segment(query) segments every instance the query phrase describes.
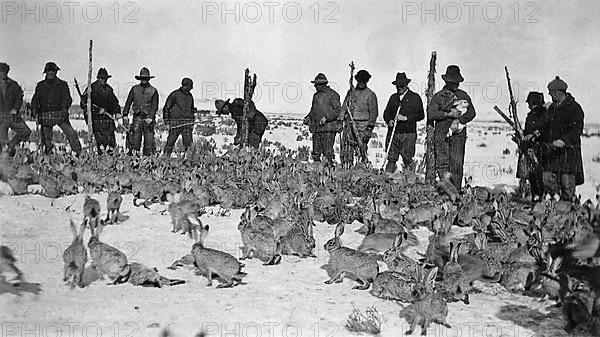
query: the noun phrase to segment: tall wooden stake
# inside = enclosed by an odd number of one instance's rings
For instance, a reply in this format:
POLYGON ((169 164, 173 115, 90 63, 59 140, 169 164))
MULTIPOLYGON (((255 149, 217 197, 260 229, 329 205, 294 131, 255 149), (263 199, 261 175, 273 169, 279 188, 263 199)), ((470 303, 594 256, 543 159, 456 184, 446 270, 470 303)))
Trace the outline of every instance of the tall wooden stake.
POLYGON ((243 108, 242 139, 242 147, 248 146, 248 140, 249 124, 247 115, 250 107, 250 103, 256 86, 257 77, 254 73, 252 79, 249 74, 250 72, 247 67, 245 71, 244 90, 244 104, 243 108))
POLYGON ((89 65, 88 72, 87 95, 87 110, 88 126, 90 137, 90 142, 92 150, 95 147, 92 120, 92 99, 91 95, 92 91, 91 83, 92 79, 92 54, 93 42, 94 41, 90 40, 89 47, 89 65))
MULTIPOLYGON (((427 121, 426 130, 426 142, 425 155, 426 167, 425 178, 426 182, 433 183, 435 180, 435 167, 434 144, 434 121, 427 121)), ((435 92, 435 74, 436 70, 435 67, 436 63, 437 55, 436 51, 433 51, 431 55, 430 66, 428 74, 428 85, 426 93, 427 106, 429 105, 432 99, 435 92)))

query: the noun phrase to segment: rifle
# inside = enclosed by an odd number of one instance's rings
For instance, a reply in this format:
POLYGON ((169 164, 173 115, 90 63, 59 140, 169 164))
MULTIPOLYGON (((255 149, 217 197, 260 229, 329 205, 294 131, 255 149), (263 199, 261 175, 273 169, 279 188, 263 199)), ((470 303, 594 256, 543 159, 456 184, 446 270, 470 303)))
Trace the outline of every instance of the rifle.
POLYGON ((505 71, 507 82, 509 93, 510 102, 509 105, 509 112, 513 119, 513 127, 515 131, 515 135, 519 141, 523 138, 523 130, 519 121, 517 113, 517 104, 514 98, 511 83, 507 66, 505 66, 505 71))
POLYGON ((350 110, 352 104, 352 100, 355 88, 353 82, 354 73, 355 67, 353 61, 349 64, 351 71, 350 69, 349 89, 345 99, 346 103, 346 109, 345 116, 349 117, 351 130, 354 137, 358 145, 358 152, 363 162, 367 162, 367 156, 365 144, 363 143, 355 123, 354 119, 350 110))

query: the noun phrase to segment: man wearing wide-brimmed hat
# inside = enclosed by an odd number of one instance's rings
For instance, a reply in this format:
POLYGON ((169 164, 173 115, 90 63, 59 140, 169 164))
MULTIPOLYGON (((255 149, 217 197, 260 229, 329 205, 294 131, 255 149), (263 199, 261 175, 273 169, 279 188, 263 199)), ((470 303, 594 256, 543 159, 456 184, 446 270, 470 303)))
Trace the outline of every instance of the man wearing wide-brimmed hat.
POLYGON ((333 147, 335 142, 335 136, 338 129, 338 119, 340 115, 341 106, 339 94, 329 87, 327 78, 323 73, 319 73, 312 82, 317 90, 313 96, 311 109, 309 113, 304 119, 304 124, 309 125, 309 130, 312 134, 312 157, 315 162, 320 162, 323 155, 329 164, 335 165, 335 155, 333 147))
POLYGON ((584 183, 584 174, 581 150, 581 136, 583 132, 584 120, 584 113, 581 106, 567 90, 568 84, 557 76, 548 85, 549 94, 552 98, 552 103, 548 108, 548 119, 545 127, 540 137, 545 144, 544 149, 544 158, 543 179, 545 192, 552 194, 559 194, 562 200, 573 201, 577 186, 584 183))
MULTIPOLYGON (((121 118, 121 110, 118 99, 114 93, 112 87, 106 82, 111 76, 105 68, 99 68, 97 75, 97 80, 91 84, 92 92, 91 91, 92 109, 92 126, 98 152, 100 154, 103 148, 110 152, 116 147, 115 132, 115 120, 121 118)), ((81 108, 86 112, 87 104, 87 87, 81 97, 81 108)), ((87 121, 87 113, 86 115, 86 123, 87 121)))
POLYGON ((10 68, 8 64, 2 62, 0 65, 0 149, 1 152, 6 145, 8 154, 11 158, 16 152, 16 147, 20 142, 25 141, 29 138, 31 131, 21 117, 20 112, 23 100, 23 91, 17 82, 8 77, 10 68), (8 130, 10 127, 15 133, 12 139, 8 140, 8 130))
POLYGON ((141 68, 139 76, 134 77, 141 82, 132 87, 130 91, 123 110, 123 125, 128 124, 128 115, 130 108, 133 110, 133 120, 128 134, 127 145, 129 149, 129 154, 133 151, 140 151, 143 136, 144 140, 143 151, 144 156, 154 154, 155 148, 154 131, 156 114, 159 103, 159 97, 157 89, 150 84, 149 80, 154 78, 147 67, 141 68))
POLYGON ((193 88, 193 81, 189 78, 183 78, 181 82, 181 87, 170 93, 163 108, 163 121, 169 128, 169 133, 163 151, 164 155, 170 157, 175 143, 181 134, 184 150, 187 151, 192 144, 195 115, 194 99, 191 91, 193 88))
POLYGON ((542 169, 544 165, 542 150, 542 145, 540 141, 541 132, 545 129, 547 121, 547 111, 544 105, 544 95, 540 92, 530 91, 526 99, 530 110, 526 118, 523 133, 523 137, 519 151, 519 157, 517 167, 517 178, 529 180, 531 196, 533 200, 538 200, 543 197, 544 193, 542 175, 542 169))
POLYGON ((37 117, 41 126, 41 135, 46 153, 50 153, 53 147, 52 140, 52 130, 54 125, 58 125, 62 130, 69 142, 72 151, 77 155, 81 152, 82 148, 76 132, 71 125, 69 119, 69 109, 72 103, 72 99, 67 83, 57 77, 57 72, 61 69, 53 62, 47 62, 44 68, 45 80, 38 82, 31 102, 32 113, 37 117))
MULTIPOLYGON (((247 114, 248 124, 248 145, 254 148, 259 148, 263 136, 268 124, 268 120, 262 112, 257 109, 253 101, 250 100, 247 114)), ((215 100, 216 111, 217 115, 230 114, 236 123, 237 131, 234 140, 234 145, 240 145, 242 141, 243 117, 244 98, 235 98, 230 104, 230 98, 225 101, 219 99, 215 100)))
MULTIPOLYGON (((365 154, 368 149, 368 144, 375 126, 378 114, 378 106, 376 94, 366 86, 372 76, 365 70, 359 70, 355 76, 357 82, 355 90, 348 93, 342 105, 340 113, 339 120, 344 122, 340 157, 343 165, 348 166, 353 165, 355 155, 360 161, 360 154, 358 146, 358 140, 356 140, 350 125, 351 121, 347 113, 351 114, 364 147, 365 154)), ((362 159, 368 160, 366 157, 362 159)))
POLYGON ((404 172, 409 171, 414 171, 414 165, 413 158, 415 154, 416 141, 417 137, 417 130, 416 126, 417 122, 424 119, 424 110, 422 100, 420 96, 408 88, 411 79, 407 78, 406 74, 398 72, 395 79, 392 83, 396 88, 396 93, 392 94, 384 111, 383 117, 388 127, 385 144, 386 151, 390 145, 385 171, 392 173, 397 169, 396 163, 400 155, 404 165, 404 172))
POLYGON ((427 112, 428 122, 434 123, 434 135, 435 167, 440 178, 445 178, 449 176, 452 183, 460 190, 462 185, 464 160, 466 137, 466 124, 473 120, 476 115, 471 99, 467 93, 459 88, 459 84, 464 81, 459 68, 457 65, 448 65, 446 73, 442 75, 445 85, 442 90, 434 94, 427 108, 427 112))

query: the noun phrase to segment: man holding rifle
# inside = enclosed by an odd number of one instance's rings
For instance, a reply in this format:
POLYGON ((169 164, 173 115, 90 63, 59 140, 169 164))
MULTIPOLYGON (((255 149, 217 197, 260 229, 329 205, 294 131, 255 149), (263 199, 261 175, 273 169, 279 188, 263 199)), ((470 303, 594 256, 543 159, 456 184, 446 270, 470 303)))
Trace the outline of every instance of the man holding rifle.
POLYGON ((417 137, 417 132, 416 123, 424 119, 424 113, 423 104, 420 96, 409 89, 408 86, 411 80, 407 78, 406 74, 404 73, 397 73, 395 81, 391 83, 395 85, 397 92, 391 95, 384 112, 383 118, 388 126, 385 146, 387 153, 387 163, 385 169, 386 172, 392 173, 396 171, 397 167, 396 163, 399 157, 402 156, 404 171, 414 171, 414 165, 413 158, 415 154, 416 141, 417 137))
MULTIPOLYGON (((112 88, 106 81, 111 77, 105 68, 99 68, 97 75, 97 80, 91 84, 92 92, 91 91, 92 111, 92 126, 97 148, 98 154, 102 154, 102 147, 110 154, 116 146, 115 133, 115 120, 121 118, 121 110, 118 99, 114 93, 112 88)), ((80 107, 86 112, 87 104, 87 87, 84 93, 80 93, 81 101, 80 107)), ((76 81, 77 90, 79 91, 79 87, 76 81)))
POLYGON ((473 120, 476 115, 471 99, 466 92, 458 88, 460 83, 464 80, 457 65, 451 65, 447 67, 446 73, 442 75, 445 85, 442 89, 434 95, 427 108, 427 113, 428 121, 435 121, 434 131, 435 165, 437 173, 440 178, 446 177, 450 172, 450 180, 459 191, 462 185, 464 160, 466 137, 466 124, 473 120))
POLYGON ((342 133, 341 156, 342 165, 347 166, 353 165, 355 156, 361 160, 367 162, 366 156, 368 143, 375 127, 378 114, 378 106, 376 94, 366 86, 372 76, 365 70, 359 70, 355 76, 357 82, 355 90, 351 88, 342 105, 339 119, 345 123, 342 133), (349 123, 354 123, 355 127, 350 127, 349 123), (351 113, 351 117, 346 115, 351 113), (356 130, 358 134, 354 134, 356 130), (363 148, 360 149, 361 144, 363 148))
POLYGON ((520 153, 517 168, 517 178, 524 178, 529 181, 532 200, 538 200, 544 196, 544 191, 542 177, 542 169, 544 165, 541 149, 540 137, 547 124, 547 112, 544 106, 544 98, 543 93, 531 91, 528 95, 526 100, 530 110, 526 118, 523 133, 523 138, 519 149, 520 153), (530 158, 535 158, 537 162, 531 162, 530 158))
POLYGON ((544 187, 549 194, 560 194, 562 200, 572 201, 575 195, 576 186, 584 184, 584 176, 581 149, 581 136, 583 132, 584 118, 584 113, 581 107, 567 90, 568 84, 556 76, 556 78, 548 84, 549 93, 552 98, 552 103, 548 109, 548 121, 541 135, 541 139, 545 144, 544 148, 543 159, 546 163, 543 174, 544 187))

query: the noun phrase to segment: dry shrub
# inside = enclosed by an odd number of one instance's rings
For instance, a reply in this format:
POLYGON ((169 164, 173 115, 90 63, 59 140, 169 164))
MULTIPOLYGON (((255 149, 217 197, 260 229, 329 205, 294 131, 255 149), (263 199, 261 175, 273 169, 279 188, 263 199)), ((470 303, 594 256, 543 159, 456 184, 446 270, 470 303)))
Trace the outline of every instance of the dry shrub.
POLYGON ((367 333, 371 334, 376 335, 380 333, 382 318, 381 316, 375 307, 368 307, 364 315, 358 308, 354 308, 347 321, 345 326, 348 330, 352 332, 363 333, 367 333))

